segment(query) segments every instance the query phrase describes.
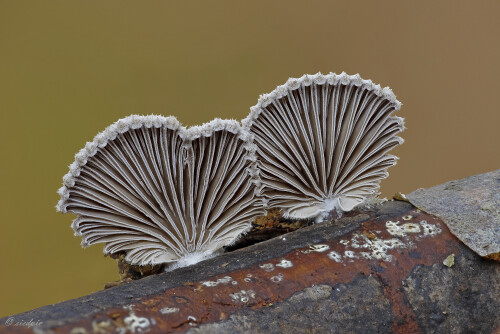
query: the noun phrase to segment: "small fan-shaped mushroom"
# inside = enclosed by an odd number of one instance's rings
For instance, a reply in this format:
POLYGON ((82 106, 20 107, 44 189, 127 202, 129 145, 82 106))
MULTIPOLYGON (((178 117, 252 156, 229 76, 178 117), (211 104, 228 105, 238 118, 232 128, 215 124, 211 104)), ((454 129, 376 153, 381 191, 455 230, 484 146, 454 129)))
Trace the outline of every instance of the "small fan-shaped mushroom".
POLYGON ((252 219, 263 213, 262 206, 256 194, 259 174, 255 169, 255 145, 248 140, 249 136, 236 121, 217 119, 202 126, 186 129, 173 117, 149 116, 137 116, 133 115, 118 121, 99 134, 77 154, 68 174, 64 176, 57 209, 62 212, 71 212, 78 215, 72 225, 76 235, 83 237, 82 246, 105 242, 104 253, 126 252, 126 260, 133 264, 145 265, 178 261, 177 266, 192 264, 210 255, 223 246, 231 244, 244 232, 248 230, 252 219))
POLYGON ((382 88, 368 80, 361 79, 359 75, 349 76, 344 73, 323 75, 319 73, 315 75, 305 75, 298 79, 289 79, 287 83, 276 88, 273 92, 261 96, 257 105, 251 108, 250 115, 241 123, 255 138, 258 159, 261 163, 261 177, 264 188, 264 194, 270 207, 282 208, 286 216, 297 218, 319 217, 334 210, 339 214, 343 211, 349 211, 369 197, 377 193, 380 181, 389 175, 386 170, 397 162, 397 158, 386 153, 404 141, 396 135, 404 129, 403 118, 390 116, 392 112, 399 109, 401 104, 389 88, 382 88))

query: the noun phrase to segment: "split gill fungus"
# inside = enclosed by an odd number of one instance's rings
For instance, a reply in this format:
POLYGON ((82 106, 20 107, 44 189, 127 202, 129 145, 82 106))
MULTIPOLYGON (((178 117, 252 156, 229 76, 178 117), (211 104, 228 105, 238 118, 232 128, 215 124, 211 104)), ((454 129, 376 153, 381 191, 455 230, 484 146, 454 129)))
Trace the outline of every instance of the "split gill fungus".
POLYGON ((404 141, 396 135, 404 129, 403 118, 391 116, 401 105, 389 88, 383 88, 355 75, 317 74, 289 80, 269 94, 262 95, 243 122, 217 119, 203 125, 185 128, 173 117, 133 115, 119 120, 100 133, 80 151, 64 177, 57 211, 77 214, 72 227, 84 247, 97 243, 105 243, 104 254, 126 253, 126 262, 134 265, 169 264, 169 269, 190 265, 217 254, 225 246, 234 244, 240 236, 251 228, 251 222, 270 209, 280 209, 288 218, 321 220, 333 212, 339 215, 352 209, 378 194, 381 180, 388 176, 387 169, 397 163, 397 157, 387 153, 404 141))

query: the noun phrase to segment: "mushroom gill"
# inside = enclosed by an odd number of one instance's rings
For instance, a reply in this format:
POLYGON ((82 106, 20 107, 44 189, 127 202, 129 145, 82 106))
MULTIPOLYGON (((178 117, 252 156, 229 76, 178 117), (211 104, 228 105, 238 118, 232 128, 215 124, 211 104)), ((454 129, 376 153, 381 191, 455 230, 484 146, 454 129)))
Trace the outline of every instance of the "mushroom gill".
POLYGON ((257 146, 257 157, 260 163, 263 194, 268 202, 269 207, 282 209, 286 216, 293 218, 316 218, 320 221, 322 216, 334 211, 338 214, 351 210, 371 196, 377 195, 381 180, 388 176, 387 168, 396 164, 398 158, 386 153, 402 143, 403 139, 396 135, 404 129, 403 118, 391 116, 401 105, 389 87, 382 88, 368 80, 361 79, 359 75, 336 74, 318 75, 305 75, 297 79, 292 78, 268 94, 262 95, 246 119, 242 121, 243 127, 251 133, 257 146))
POLYGON ((216 119, 202 126, 186 129, 173 117, 131 115, 118 121, 107 128, 75 156, 75 161, 63 179, 63 186, 59 191, 61 198, 57 206, 58 211, 75 213, 77 217, 72 224, 76 236, 83 236, 82 247, 105 242, 104 253, 126 251, 126 262, 142 265, 175 262, 177 267, 192 264, 212 255, 223 246, 232 244, 241 234, 249 229, 253 218, 263 213, 262 204, 257 194, 260 183, 255 165, 255 145, 249 140, 249 136, 236 121, 216 119))

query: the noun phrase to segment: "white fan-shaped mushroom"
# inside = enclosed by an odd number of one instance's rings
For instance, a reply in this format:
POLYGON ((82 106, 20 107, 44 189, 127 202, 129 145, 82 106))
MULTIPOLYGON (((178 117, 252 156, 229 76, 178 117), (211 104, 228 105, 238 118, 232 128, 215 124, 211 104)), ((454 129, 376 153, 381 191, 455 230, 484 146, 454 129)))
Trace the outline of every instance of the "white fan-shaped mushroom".
POLYGON ((98 135, 77 154, 68 174, 64 176, 57 209, 62 212, 72 212, 78 215, 72 224, 75 234, 83 237, 82 245, 87 246, 96 243, 105 243, 104 253, 126 252, 126 260, 133 264, 145 265, 177 261, 179 266, 195 263, 210 255, 223 246, 233 243, 241 234, 249 229, 253 218, 263 213, 262 204, 256 195, 259 182, 255 167, 255 146, 248 140, 249 136, 236 121, 217 119, 202 126, 186 129, 173 117, 149 116, 134 116, 119 120, 98 135))
POLYGON ((305 75, 298 79, 289 79, 287 83, 276 88, 273 92, 261 96, 257 105, 251 108, 250 115, 242 122, 244 128, 254 135, 258 159, 261 163, 261 177, 264 188, 263 194, 268 200, 269 206, 283 209, 286 216, 297 218, 317 217, 334 210, 338 212, 349 211, 368 197, 378 193, 380 181, 388 176, 387 168, 397 163, 397 157, 386 154, 389 150, 402 143, 402 139, 395 136, 404 129, 403 118, 390 116, 392 112, 399 109, 401 104, 389 88, 382 88, 368 80, 361 79, 359 75, 333 74, 323 75, 319 73, 315 75, 305 75))

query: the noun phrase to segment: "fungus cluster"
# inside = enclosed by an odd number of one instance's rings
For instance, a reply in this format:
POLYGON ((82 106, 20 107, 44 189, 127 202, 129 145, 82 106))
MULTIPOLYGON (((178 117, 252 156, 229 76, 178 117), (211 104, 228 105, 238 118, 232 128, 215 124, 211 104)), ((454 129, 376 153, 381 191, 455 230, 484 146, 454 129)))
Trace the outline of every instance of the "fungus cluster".
POLYGON ((251 221, 271 207, 281 209, 289 218, 317 218, 333 211, 339 213, 350 210, 378 192, 380 180, 387 177, 387 168, 395 164, 398 158, 386 153, 403 141, 396 135, 403 130, 403 120, 390 114, 401 106, 390 89, 381 87, 359 77, 343 74, 319 74, 292 79, 269 94, 263 95, 242 124, 236 121, 216 119, 204 125, 185 128, 173 117, 131 115, 118 121, 101 132, 78 153, 63 180, 57 211, 76 213, 72 226, 76 235, 82 237, 82 247, 104 242, 104 253, 125 252, 128 263, 142 265, 174 262, 176 267, 190 265, 215 254, 223 247, 233 243, 251 227, 251 221))

